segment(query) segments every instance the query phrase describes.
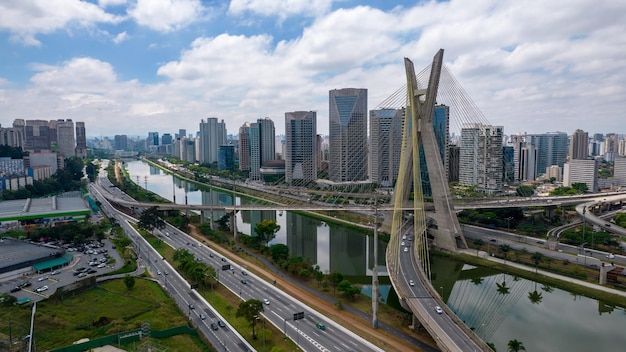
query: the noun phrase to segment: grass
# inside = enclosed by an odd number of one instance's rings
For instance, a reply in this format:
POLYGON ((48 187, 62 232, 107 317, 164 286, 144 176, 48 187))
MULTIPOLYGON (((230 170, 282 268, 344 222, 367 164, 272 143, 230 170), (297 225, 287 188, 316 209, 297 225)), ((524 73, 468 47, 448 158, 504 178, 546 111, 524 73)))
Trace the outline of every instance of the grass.
MULTIPOLYGON (((133 290, 127 290, 122 280, 116 280, 105 283, 95 288, 63 300, 50 299, 38 303, 35 319, 35 335, 38 349, 43 351, 68 345, 82 338, 94 338, 119 332, 139 328, 143 322, 149 322, 152 329, 159 330, 187 324, 187 319, 156 282, 138 279, 133 290)), ((14 306, 0 309, 0 333, 8 334, 10 320, 14 336, 25 336, 28 332, 30 317, 30 307, 14 306)), ((180 335, 172 338, 159 340, 159 344, 176 346, 176 350, 193 351, 209 351, 198 338, 187 335, 180 335)))

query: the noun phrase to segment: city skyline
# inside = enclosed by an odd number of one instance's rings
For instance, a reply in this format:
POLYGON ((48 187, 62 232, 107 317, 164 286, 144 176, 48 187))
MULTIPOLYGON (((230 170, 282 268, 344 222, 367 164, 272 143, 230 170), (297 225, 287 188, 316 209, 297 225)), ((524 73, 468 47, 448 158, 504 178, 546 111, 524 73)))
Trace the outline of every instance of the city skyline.
MULTIPOLYGON (((88 137, 121 135, 144 136, 149 131, 174 132, 182 128, 195 133, 199 120, 214 117, 225 120, 227 130, 233 133, 245 122, 267 117, 279 122, 286 111, 317 111, 318 133, 328 135, 327 91, 347 87, 368 88, 368 112, 405 84, 402 57, 410 57, 418 67, 425 67, 439 47, 447 50, 443 61, 492 124, 504 126, 506 134, 553 131, 572 132, 578 128, 591 132, 605 131, 625 133, 623 125, 626 63, 621 34, 625 31, 626 4, 583 1, 568 4, 487 0, 469 5, 461 1, 436 2, 388 1, 276 1, 266 5, 264 1, 133 0, 65 1, 52 7, 39 0, 0 3, 0 50, 4 53, 0 67, 0 119, 4 128, 15 119, 69 119, 86 122, 88 137)), ((284 125, 278 124, 276 134, 284 134, 284 125)))

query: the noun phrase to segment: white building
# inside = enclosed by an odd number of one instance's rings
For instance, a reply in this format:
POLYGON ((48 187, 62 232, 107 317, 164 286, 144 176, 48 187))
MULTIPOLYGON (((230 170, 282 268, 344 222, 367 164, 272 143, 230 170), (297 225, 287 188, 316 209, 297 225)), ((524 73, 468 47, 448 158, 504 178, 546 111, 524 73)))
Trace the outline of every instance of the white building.
POLYGON ((490 194, 502 191, 503 177, 503 150, 502 146, 503 136, 503 127, 499 126, 485 125, 477 123, 463 124, 461 132, 461 138, 459 164, 459 184, 467 186, 475 186, 477 190, 490 194))
POLYGON ((589 192, 598 192, 597 161, 593 159, 587 160, 577 159, 579 160, 572 160, 564 165, 563 176, 563 185, 570 188, 575 183, 586 183, 589 192))

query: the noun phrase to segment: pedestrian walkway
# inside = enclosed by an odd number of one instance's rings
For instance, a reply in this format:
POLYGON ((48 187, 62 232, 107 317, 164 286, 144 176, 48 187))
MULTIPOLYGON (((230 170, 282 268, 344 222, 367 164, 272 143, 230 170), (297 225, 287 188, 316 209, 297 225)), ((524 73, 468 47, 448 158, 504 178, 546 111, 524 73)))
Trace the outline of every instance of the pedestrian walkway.
POLYGON ((494 262, 517 268, 525 271, 536 272, 544 276, 575 284, 576 285, 583 286, 613 294, 623 296, 621 297, 626 297, 626 292, 597 284, 592 283, 577 279, 554 273, 528 266, 513 262, 512 261, 490 256, 485 251, 479 251, 468 249, 460 250, 460 253, 482 258, 494 262))

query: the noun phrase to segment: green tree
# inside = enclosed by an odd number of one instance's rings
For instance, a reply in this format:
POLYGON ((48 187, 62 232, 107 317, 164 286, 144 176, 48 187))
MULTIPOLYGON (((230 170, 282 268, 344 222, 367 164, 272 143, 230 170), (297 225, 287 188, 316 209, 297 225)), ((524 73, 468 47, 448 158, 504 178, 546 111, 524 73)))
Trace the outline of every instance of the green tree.
POLYGON ((509 245, 507 244, 503 244, 499 246, 499 248, 503 253, 504 258, 505 262, 506 262, 508 255, 508 253, 511 249, 509 245))
POLYGON ((508 349, 509 352, 515 352, 524 351, 526 350, 522 342, 515 339, 511 340, 510 340, 507 345, 508 349))
POLYGON ((338 283, 337 289, 339 292, 343 292, 344 295, 354 300, 357 294, 360 293, 360 288, 356 286, 355 286, 348 280, 343 279, 339 284, 338 283))
POLYGON ((240 303, 236 313, 236 317, 243 317, 249 322, 252 329, 252 335, 253 339, 257 340, 255 329, 258 317, 260 317, 260 313, 264 311, 262 302, 255 299, 251 299, 240 303))
POLYGON ((490 342, 485 343, 487 344, 487 345, 492 351, 497 352, 496 348, 494 343, 490 342))
POLYGON ((85 170, 90 181, 93 182, 95 181, 97 175, 99 170, 99 166, 94 164, 91 162, 86 165, 85 170))
POLYGON ((279 263, 285 261, 289 259, 289 248, 287 245, 283 244, 275 244, 270 247, 270 251, 272 259, 276 262, 279 263))
POLYGON ((159 216, 158 209, 157 207, 151 207, 146 209, 141 213, 138 224, 139 227, 148 231, 151 232, 155 229, 164 229, 166 225, 165 221, 159 216))
POLYGON ((530 186, 524 185, 520 185, 522 186, 517 187, 516 191, 516 195, 522 197, 529 197, 533 195, 534 193, 534 189, 530 186))
POLYGON ((586 183, 572 183, 571 187, 577 190, 582 193, 584 193, 588 191, 588 187, 586 183))
POLYGON ((270 220, 266 219, 255 225, 254 230, 259 241, 264 244, 267 245, 268 242, 275 238, 276 234, 280 229, 280 225, 277 224, 275 220, 270 220))
POLYGON ((537 291, 536 287, 535 286, 535 290, 531 292, 529 292, 528 298, 533 304, 537 304, 541 303, 543 296, 542 298, 542 293, 537 291))
POLYGON ((132 290, 135 284, 135 277, 131 276, 130 274, 126 274, 124 277, 124 283, 128 290, 132 290))
POLYGON ((341 273, 335 272, 331 272, 328 276, 328 280, 331 284, 333 288, 333 295, 335 295, 338 284, 342 281, 343 281, 343 276, 341 273))

